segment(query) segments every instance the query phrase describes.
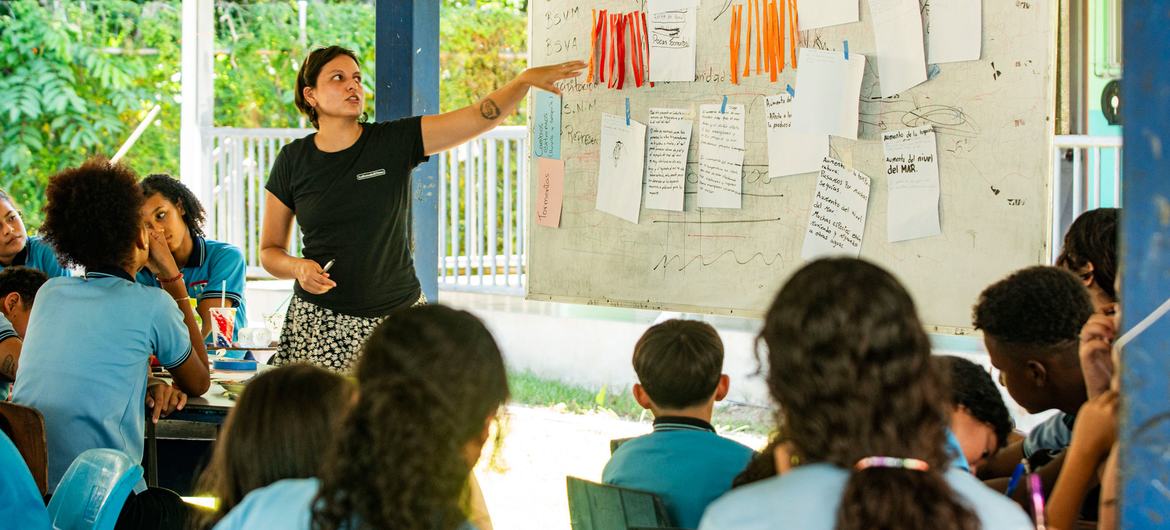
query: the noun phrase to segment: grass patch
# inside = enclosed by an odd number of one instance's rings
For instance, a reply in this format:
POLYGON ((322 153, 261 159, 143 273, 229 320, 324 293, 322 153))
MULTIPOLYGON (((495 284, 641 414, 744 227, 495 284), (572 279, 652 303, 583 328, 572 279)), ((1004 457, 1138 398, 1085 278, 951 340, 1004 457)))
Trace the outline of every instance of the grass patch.
MULTIPOLYGON (((652 415, 638 404, 633 398, 630 388, 625 386, 588 387, 542 377, 526 371, 510 371, 508 376, 513 403, 536 407, 548 407, 574 414, 599 413, 610 413, 620 418, 635 421, 652 421, 652 415)), ((720 432, 743 432, 765 436, 771 432, 773 423, 770 410, 762 407, 725 402, 721 402, 716 405, 712 420, 720 432)))

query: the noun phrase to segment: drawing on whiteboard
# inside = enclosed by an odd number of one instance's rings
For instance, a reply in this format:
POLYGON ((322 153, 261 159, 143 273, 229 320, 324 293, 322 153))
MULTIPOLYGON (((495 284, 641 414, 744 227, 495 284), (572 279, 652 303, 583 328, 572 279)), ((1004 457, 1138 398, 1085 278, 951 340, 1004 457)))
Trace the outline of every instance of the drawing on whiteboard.
POLYGON ((623 146, 622 141, 618 140, 615 143, 612 156, 613 160, 613 166, 617 167, 621 164, 622 154, 622 148, 623 146))

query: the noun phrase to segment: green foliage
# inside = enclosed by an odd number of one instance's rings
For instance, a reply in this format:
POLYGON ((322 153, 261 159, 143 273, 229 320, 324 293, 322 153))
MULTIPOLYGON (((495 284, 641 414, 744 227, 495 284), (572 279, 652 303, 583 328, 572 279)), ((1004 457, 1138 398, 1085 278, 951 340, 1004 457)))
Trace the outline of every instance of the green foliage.
MULTIPOLYGON (((40 226, 44 184, 51 175, 95 155, 112 156, 156 104, 162 109, 123 161, 142 175, 162 172, 178 175, 181 79, 181 4, 177 1, 92 0, 85 2, 41 2, 34 0, 0 0, 0 91, 7 99, 0 111, 0 187, 10 191, 22 208, 29 227, 40 226)), ((307 126, 293 104, 296 72, 308 49, 335 43, 355 50, 361 59, 371 112, 374 93, 375 9, 373 1, 308 3, 306 45, 301 44, 296 0, 263 2, 216 0, 215 125, 247 128, 307 126)), ((443 0, 441 30, 441 109, 450 110, 470 104, 519 74, 525 66, 527 0, 443 0)), ((507 123, 524 123, 523 113, 516 113, 507 123)))
POLYGON ((172 138, 164 130, 178 131, 177 81, 179 49, 171 28, 179 27, 179 5, 112 0, 85 3, 59 2, 47 7, 30 0, 0 1, 0 90, 8 99, 0 117, 0 187, 10 191, 22 208, 29 226, 40 225, 44 183, 51 174, 93 155, 111 156, 155 104, 163 107, 157 126, 149 129, 125 161, 139 171, 177 171, 177 133, 172 138))
MULTIPOLYGON (((440 25, 441 68, 440 73, 440 100, 444 111, 457 109, 472 104, 517 76, 527 67, 527 14, 509 5, 517 2, 489 2, 480 1, 477 7, 462 5, 444 5, 440 25)), ((524 105, 504 123, 509 125, 526 124, 524 105)))

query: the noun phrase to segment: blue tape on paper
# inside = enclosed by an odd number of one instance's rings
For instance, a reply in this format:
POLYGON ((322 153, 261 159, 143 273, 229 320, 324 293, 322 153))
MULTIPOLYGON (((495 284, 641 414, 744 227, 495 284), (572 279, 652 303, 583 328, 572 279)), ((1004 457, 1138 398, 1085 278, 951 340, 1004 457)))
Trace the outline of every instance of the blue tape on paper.
POLYGON ((630 113, 630 101, 628 97, 625 100, 625 116, 626 126, 630 126, 631 122, 630 113))
POLYGON ((845 60, 849 60, 849 44, 848 40, 844 40, 844 56, 845 60))
POLYGON ((794 97, 795 95, 795 91, 791 85, 787 84, 786 86, 786 90, 790 97, 794 97))
POLYGON ((726 113, 726 108, 728 100, 728 96, 724 95, 722 100, 721 113, 726 113))

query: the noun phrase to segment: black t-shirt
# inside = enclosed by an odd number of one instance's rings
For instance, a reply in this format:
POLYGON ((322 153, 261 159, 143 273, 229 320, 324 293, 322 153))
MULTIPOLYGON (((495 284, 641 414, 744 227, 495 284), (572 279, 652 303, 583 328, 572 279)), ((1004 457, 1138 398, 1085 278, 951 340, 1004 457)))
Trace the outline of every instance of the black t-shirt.
POLYGON ((411 171, 428 158, 424 153, 420 116, 364 125, 362 134, 352 147, 333 153, 322 152, 314 144, 315 133, 294 141, 282 148, 274 163, 266 188, 294 212, 303 237, 303 256, 324 266, 329 260, 336 260, 329 273, 338 286, 321 295, 310 294, 295 284, 296 293, 305 300, 339 313, 362 317, 383 317, 398 308, 412 305, 420 295, 420 285, 416 277, 409 245, 411 171))

